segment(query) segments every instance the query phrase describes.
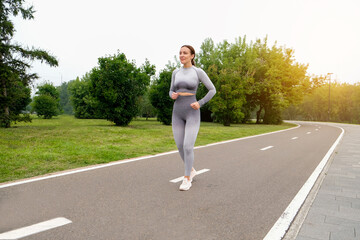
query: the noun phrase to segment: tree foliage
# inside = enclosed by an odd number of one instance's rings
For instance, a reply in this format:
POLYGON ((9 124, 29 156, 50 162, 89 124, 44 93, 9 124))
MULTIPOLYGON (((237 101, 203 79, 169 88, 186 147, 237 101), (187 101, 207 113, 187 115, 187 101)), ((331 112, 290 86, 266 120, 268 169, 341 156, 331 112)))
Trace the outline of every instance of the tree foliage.
POLYGON ((127 126, 133 118, 137 115, 139 110, 138 103, 139 97, 145 93, 147 87, 150 83, 150 76, 155 73, 155 66, 150 64, 148 61, 140 68, 136 67, 135 63, 128 61, 124 53, 119 53, 112 56, 99 58, 98 61, 99 66, 93 69, 90 74, 90 93, 96 98, 99 103, 99 106, 107 120, 114 122, 118 126, 127 126))
POLYGON ((157 119, 161 122, 166 125, 170 125, 172 120, 172 116, 173 102, 169 95, 170 86, 171 84, 172 72, 176 67, 169 65, 160 72, 159 76, 153 83, 150 90, 150 101, 156 110, 157 114, 157 119))
MULTIPOLYGON (((255 43, 247 44, 246 37, 235 39, 235 43, 231 43, 224 41, 216 46, 211 39, 206 39, 202 44, 198 62, 203 69, 207 72, 210 78, 214 83, 217 89, 217 93, 206 110, 210 110, 215 120, 229 127, 230 123, 245 122, 250 119, 252 111, 257 111, 257 123, 268 123, 278 124, 282 122, 282 112, 284 108, 290 105, 301 101, 304 92, 311 87, 309 83, 309 79, 306 75, 307 65, 300 64, 296 62, 293 56, 293 50, 282 47, 277 47, 275 43, 271 48, 267 43, 267 37, 263 40, 258 39, 255 43)), ((202 87, 198 88, 203 95, 206 90, 202 87)))
POLYGON ((33 107, 33 111, 35 111, 38 117, 42 117, 46 119, 50 119, 54 116, 56 116, 59 114, 59 110, 57 106, 58 104, 58 102, 54 98, 49 95, 41 95, 34 97, 33 107))
POLYGON ((50 119, 54 116, 58 116, 60 112, 59 108, 60 106, 59 102, 60 102, 59 94, 60 95, 56 87, 52 86, 54 85, 50 83, 45 83, 39 86, 38 87, 38 91, 36 92, 37 96, 34 97, 33 106, 33 111, 35 111, 38 117, 42 117, 46 119, 50 119))
POLYGON ((251 50, 246 43, 246 38, 238 38, 232 45, 226 41, 218 45, 219 56, 221 64, 217 66, 213 65, 209 70, 212 72, 218 72, 217 76, 212 74, 218 92, 212 101, 210 108, 213 112, 216 120, 223 123, 226 126, 230 126, 231 123, 237 123, 242 121, 245 117, 244 108, 243 107, 246 102, 245 96, 248 92, 249 86, 253 81, 254 67, 250 64, 254 57, 251 50))
POLYGON ((28 105, 30 96, 29 86, 32 81, 39 77, 34 73, 30 73, 29 70, 31 66, 30 63, 35 60, 47 63, 51 66, 57 66, 58 63, 56 59, 43 50, 34 48, 25 48, 18 44, 11 41, 13 37, 15 30, 11 17, 15 17, 20 14, 23 19, 27 20, 33 18, 34 11, 32 6, 28 7, 24 7, 24 0, 5 0, 0 2, 0 101, 0 125, 3 127, 10 127, 11 122, 18 121, 30 121, 29 115, 24 117, 20 116, 21 111, 28 105))
POLYGON ((267 40, 266 38, 262 41, 258 39, 254 45, 255 52, 257 53, 257 65, 254 77, 253 93, 249 97, 249 102, 258 107, 257 116, 257 122, 260 122, 261 111, 264 110, 263 122, 269 124, 278 124, 282 122, 282 110, 290 105, 301 101, 303 94, 309 86, 309 79, 306 75, 307 65, 296 63, 293 56, 294 52, 293 50, 282 47, 277 47, 275 43, 271 48, 267 46, 267 40))
POLYGON ((147 121, 149 117, 155 117, 156 115, 156 110, 151 103, 150 98, 150 87, 147 87, 146 91, 143 95, 139 97, 139 115, 146 118, 147 121))
POLYGON ((73 107, 74 114, 76 118, 83 119, 100 119, 104 118, 104 117, 101 111, 99 103, 96 98, 91 95, 90 90, 90 73, 86 73, 81 79, 77 78, 69 83, 70 101, 73 107))
POLYGON ((329 87, 329 82, 327 81, 325 76, 321 76, 312 78, 320 83, 307 94, 302 102, 298 104, 289 106, 284 112, 284 116, 288 119, 295 120, 324 121, 351 123, 355 123, 360 124, 360 83, 354 84, 332 82, 329 87))
POLYGON ((74 114, 72 104, 71 106, 69 87, 69 82, 65 82, 58 86, 57 89, 59 92, 60 104, 61 112, 69 115, 73 115, 74 114))

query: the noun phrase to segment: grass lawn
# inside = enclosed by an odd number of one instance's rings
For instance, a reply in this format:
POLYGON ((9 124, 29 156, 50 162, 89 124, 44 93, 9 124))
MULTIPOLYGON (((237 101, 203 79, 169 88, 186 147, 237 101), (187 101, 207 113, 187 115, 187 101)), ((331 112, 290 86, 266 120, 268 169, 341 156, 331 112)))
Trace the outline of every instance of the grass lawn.
MULTIPOLYGON (((169 151, 177 149, 173 138, 171 126, 166 126, 155 120, 134 119, 128 127, 117 127, 109 121, 95 119, 77 119, 72 116, 62 115, 51 119, 42 119, 34 117, 32 123, 19 123, 8 129, 0 128, 0 182, 4 182, 36 176, 58 171, 102 163, 148 155, 169 151)), ((202 122, 196 144, 198 146, 220 141, 264 133, 288 128, 295 125, 285 123, 281 125, 232 124, 229 128, 219 124, 202 122)))

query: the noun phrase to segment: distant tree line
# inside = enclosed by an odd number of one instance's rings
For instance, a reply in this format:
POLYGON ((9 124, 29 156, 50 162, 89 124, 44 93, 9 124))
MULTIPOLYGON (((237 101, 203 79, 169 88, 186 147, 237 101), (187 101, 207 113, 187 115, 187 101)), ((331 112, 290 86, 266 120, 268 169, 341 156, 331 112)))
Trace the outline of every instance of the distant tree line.
MULTIPOLYGON (((127 126, 135 116, 154 117, 166 125, 170 125, 173 101, 168 94, 170 86, 172 71, 180 66, 179 61, 171 62, 155 77, 155 67, 147 60, 139 68, 134 62, 127 59, 124 53, 119 52, 111 56, 99 57, 97 65, 82 77, 56 87, 48 82, 39 85, 35 98, 30 98, 30 84, 39 77, 30 71, 31 61, 38 60, 52 66, 58 66, 57 59, 41 49, 25 48, 12 41, 15 29, 11 18, 20 14, 23 19, 32 19, 34 11, 32 6, 24 7, 24 0, 9 0, 0 2, 0 126, 7 128, 18 121, 31 121, 30 110, 40 117, 50 118, 59 114, 73 114, 78 118, 102 118, 113 122, 119 126, 127 126)), ((196 57, 196 65, 205 70, 216 87, 217 93, 212 100, 201 108, 201 117, 203 121, 214 121, 228 126, 233 123, 245 123, 252 119, 256 119, 256 123, 273 124, 280 124, 284 118, 309 120, 360 123, 360 84, 331 83, 331 87, 324 76, 307 76, 307 65, 295 62, 294 50, 274 44, 270 46, 266 38, 248 42, 245 36, 236 39, 234 43, 224 41, 216 44, 209 38, 204 40, 196 57)), ((198 100, 206 94, 207 90, 201 83, 197 93, 198 100)))
MULTIPOLYGON (((227 126, 234 123, 245 123, 256 118, 256 123, 273 124, 281 124, 283 119, 296 119, 360 123, 360 117, 360 85, 332 83, 330 105, 327 100, 328 84, 325 77, 311 76, 307 75, 307 65, 295 62, 294 50, 274 44, 270 46, 266 38, 248 42, 245 36, 237 38, 233 43, 226 41, 216 44, 209 38, 204 40, 196 57, 196 65, 206 71, 217 89, 217 93, 212 100, 201 108, 201 117, 203 121, 215 121, 227 126)), ((58 65, 56 59, 41 50, 29 50, 9 43, 13 33, 12 23, 5 19, 10 28, 3 28, 0 52, 1 88, 0 120, 1 126, 9 127, 11 122, 31 120, 26 110, 36 113, 39 117, 48 118, 62 114, 74 114, 76 118, 102 118, 113 122, 118 126, 127 126, 135 116, 156 117, 161 122, 167 125, 171 124, 173 101, 168 95, 173 70, 181 66, 178 60, 169 63, 155 77, 155 67, 147 60, 139 67, 132 61, 127 59, 124 53, 119 52, 116 54, 98 58, 98 65, 82 77, 62 84, 56 87, 48 82, 39 85, 35 97, 30 99, 30 82, 38 77, 25 71, 31 66, 24 59, 45 61, 52 66, 58 65)), ((10 13, 16 15, 20 10, 25 19, 32 18, 33 9, 23 9, 10 1, 2 6, 8 9, 0 14, 6 16, 10 13)), ((200 84, 197 94, 198 100, 208 92, 204 85, 200 84)))
POLYGON ((319 87, 316 88, 306 94, 303 101, 299 104, 290 106, 283 112, 283 117, 290 120, 326 121, 360 124, 360 83, 353 84, 333 82, 329 84, 325 77, 323 77, 319 87))
MULTIPOLYGON (((219 122, 227 126, 233 123, 245 123, 255 118, 257 123, 278 124, 282 122, 283 111, 291 105, 299 104, 307 92, 320 85, 312 82, 310 77, 306 75, 307 65, 297 63, 294 59, 293 50, 277 46, 276 43, 270 47, 265 39, 247 43, 245 37, 236 39, 234 43, 224 41, 216 45, 211 39, 206 39, 201 46, 200 51, 196 58, 196 65, 205 70, 216 87, 217 93, 213 99, 201 108, 202 120, 219 122)), ((167 125, 171 124, 171 117, 173 102, 169 95, 172 71, 181 65, 178 61, 171 62, 155 77, 155 66, 146 61, 141 67, 137 67, 134 61, 128 61, 124 53, 119 53, 115 55, 99 58, 98 65, 81 78, 65 83, 58 87, 61 108, 63 113, 73 114, 78 118, 105 118, 120 126, 126 126, 136 116, 152 117, 156 116, 158 120, 167 125)), ((207 89, 201 83, 196 98, 201 98, 207 93, 207 89)))

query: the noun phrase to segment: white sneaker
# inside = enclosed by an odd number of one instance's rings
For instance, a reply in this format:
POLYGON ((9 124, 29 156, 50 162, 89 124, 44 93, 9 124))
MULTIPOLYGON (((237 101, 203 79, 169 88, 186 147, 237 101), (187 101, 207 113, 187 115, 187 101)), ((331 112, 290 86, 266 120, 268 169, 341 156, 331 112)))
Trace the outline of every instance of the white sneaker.
POLYGON ((183 181, 179 188, 181 191, 185 191, 190 189, 191 185, 192 187, 191 181, 190 181, 186 178, 184 177, 183 181))
POLYGON ((197 173, 195 169, 193 169, 190 174, 190 182, 192 182, 194 177, 198 174, 197 173))

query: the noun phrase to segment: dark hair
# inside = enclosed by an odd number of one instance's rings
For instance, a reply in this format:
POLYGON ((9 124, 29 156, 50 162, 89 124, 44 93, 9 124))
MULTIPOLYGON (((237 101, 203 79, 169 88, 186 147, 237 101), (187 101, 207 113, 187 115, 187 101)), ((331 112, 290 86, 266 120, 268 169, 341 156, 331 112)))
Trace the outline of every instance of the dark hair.
POLYGON ((191 61, 192 65, 195 66, 195 60, 194 62, 195 56, 195 50, 192 46, 188 45, 184 45, 180 48, 185 47, 189 49, 191 53, 191 55, 194 55, 194 57, 191 61))

